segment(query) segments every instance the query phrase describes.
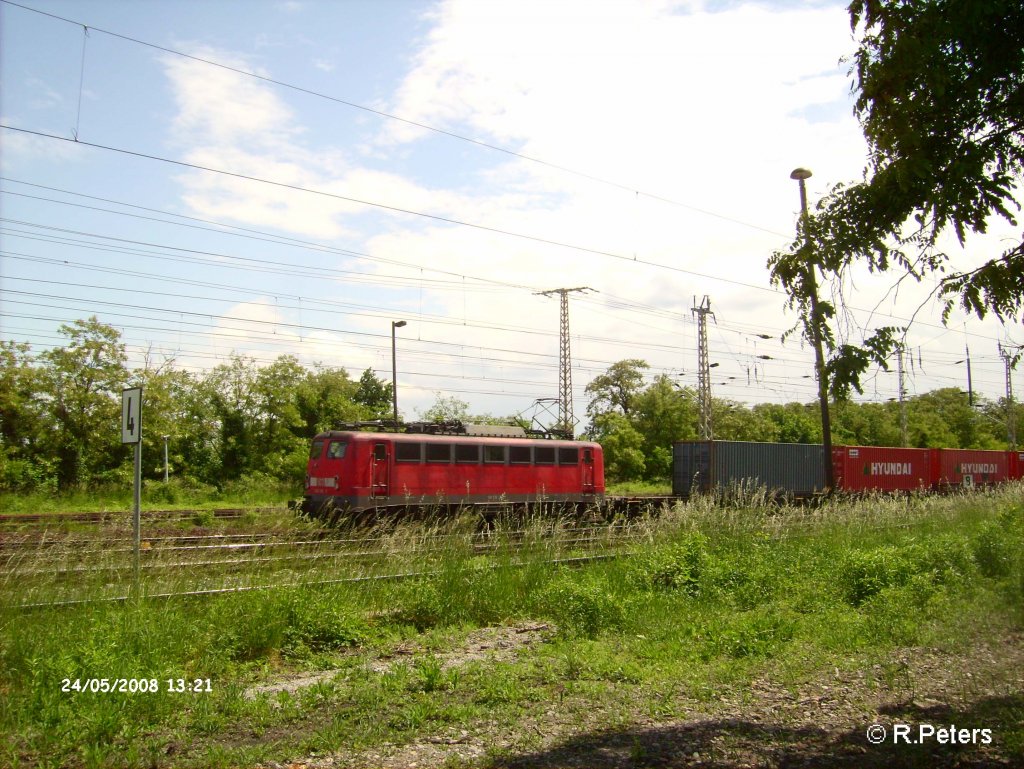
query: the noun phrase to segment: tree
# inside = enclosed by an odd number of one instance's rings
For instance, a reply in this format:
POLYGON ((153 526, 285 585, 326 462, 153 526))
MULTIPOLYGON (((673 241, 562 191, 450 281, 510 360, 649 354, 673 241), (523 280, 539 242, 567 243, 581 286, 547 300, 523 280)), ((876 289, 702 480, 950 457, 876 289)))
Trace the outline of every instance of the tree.
POLYGON ((967 394, 957 388, 944 388, 913 397, 908 404, 908 423, 911 434, 909 445, 923 447, 978 448, 997 448, 989 444, 981 430, 979 417, 969 404, 967 394))
MULTIPOLYGON (((849 232, 862 225, 871 228, 852 240, 862 253, 867 242, 898 236, 905 222, 913 218, 917 228, 900 244, 914 244, 926 253, 922 265, 935 268, 945 262, 943 255, 929 254, 942 230, 952 227, 962 245, 969 231, 985 233, 990 217, 999 216, 1016 225, 1014 211, 1020 210, 1017 187, 1024 169, 1024 6, 1017 0, 929 0, 901 1, 855 0, 850 7, 852 25, 863 30, 860 46, 854 58, 857 94, 856 109, 871 150, 871 177, 837 197, 838 211, 854 215, 843 225, 849 232)), ((1024 290, 1024 243, 1018 242, 977 270, 945 278, 943 292, 982 317, 990 309, 1001 317, 1019 314, 1024 290)))
POLYGON ((218 365, 205 377, 204 388, 208 390, 219 430, 218 445, 221 475, 218 479, 218 485, 225 480, 234 480, 254 470, 254 458, 261 449, 255 440, 257 419, 259 408, 255 387, 257 373, 254 361, 243 356, 234 354, 230 363, 218 365))
POLYGON ((419 413, 421 420, 438 423, 459 421, 464 422, 468 421, 468 412, 469 404, 454 396, 443 396, 439 391, 435 396, 435 403, 427 410, 419 413))
POLYGON ((836 442, 840 444, 874 446, 899 446, 901 441, 899 422, 898 404, 873 403, 857 404, 846 401, 837 404, 836 413, 836 442))
POLYGON ((303 423, 297 402, 297 390, 308 373, 293 355, 282 355, 269 365, 258 369, 253 386, 258 411, 257 416, 258 431, 256 437, 259 446, 257 460, 253 463, 256 469, 279 479, 302 477, 308 452, 308 436, 302 434, 303 423))
POLYGON ((614 411, 610 411, 598 416, 594 421, 592 437, 601 443, 604 454, 604 462, 606 477, 611 481, 638 480, 645 476, 646 461, 644 436, 639 432, 625 415, 614 411))
POLYGON ((591 400, 587 408, 587 413, 593 423, 599 415, 611 412, 617 412, 627 417, 631 415, 635 399, 642 389, 644 372, 649 366, 645 361, 638 359, 627 359, 615 363, 603 374, 596 377, 586 386, 585 391, 591 400))
POLYGON ((142 373, 146 414, 143 455, 144 464, 155 477, 163 477, 163 435, 169 435, 168 446, 170 474, 215 485, 223 479, 220 450, 222 437, 211 383, 187 371, 166 368, 158 371, 142 373))
POLYGON ((44 422, 43 410, 37 394, 39 387, 39 374, 27 344, 0 341, 0 486, 8 488, 32 486, 46 481, 52 470, 40 449, 40 440, 44 422))
POLYGON ((343 368, 330 368, 317 365, 312 372, 307 372, 305 379, 298 387, 297 398, 297 405, 302 425, 300 429, 302 437, 309 439, 314 435, 325 430, 334 428, 343 423, 357 421, 370 417, 365 408, 354 400, 358 389, 343 368))
POLYGON ((631 423, 643 438, 643 453, 645 457, 643 472, 645 478, 650 480, 671 478, 672 444, 678 441, 696 438, 697 412, 696 393, 690 388, 679 389, 668 376, 663 374, 656 377, 654 382, 633 398, 631 423))
MULTIPOLYGON (((869 166, 862 182, 838 186, 819 202, 815 215, 802 224, 802 235, 787 252, 776 252, 771 259, 773 281, 785 288, 800 309, 809 295, 801 281, 810 263, 820 269, 826 280, 838 281, 855 264, 879 272, 893 270, 915 279, 949 270, 949 258, 938 250, 939 236, 951 229, 963 245, 970 233, 984 233, 994 216, 1015 224, 1024 160, 1024 10, 1019 0, 855 0, 849 5, 851 24, 860 42, 852 60, 856 111, 869 146, 869 166)), ((1024 294, 1024 242, 1016 241, 976 270, 942 275, 939 293, 945 297, 947 317, 955 303, 980 316, 992 311, 1001 318, 1020 316, 1024 294)), ((900 330, 886 327, 868 335, 861 344, 835 345, 824 314, 818 321, 832 352, 829 363, 830 388, 838 396, 860 389, 860 377, 871 363, 883 364, 900 330)))
POLYGON ((760 412, 752 409, 741 403, 726 399, 712 398, 712 407, 716 439, 737 441, 778 442, 778 426, 760 412))
POLYGON ((99 479, 104 473, 120 466, 125 453, 116 435, 120 411, 120 394, 128 382, 125 348, 116 329, 93 318, 60 326, 59 333, 68 339, 67 345, 55 347, 41 354, 42 367, 40 385, 54 429, 47 431, 47 441, 51 443, 58 463, 58 487, 63 491, 83 481, 99 479))
POLYGON ((753 407, 753 412, 774 425, 772 432, 777 436, 778 441, 784 443, 821 443, 820 420, 815 416, 816 404, 787 403, 786 404, 758 404, 753 407))
POLYGON ((393 417, 393 387, 391 383, 386 383, 375 375, 371 368, 367 368, 361 376, 353 398, 354 401, 364 407, 366 411, 366 418, 371 420, 382 419, 389 419, 393 417))

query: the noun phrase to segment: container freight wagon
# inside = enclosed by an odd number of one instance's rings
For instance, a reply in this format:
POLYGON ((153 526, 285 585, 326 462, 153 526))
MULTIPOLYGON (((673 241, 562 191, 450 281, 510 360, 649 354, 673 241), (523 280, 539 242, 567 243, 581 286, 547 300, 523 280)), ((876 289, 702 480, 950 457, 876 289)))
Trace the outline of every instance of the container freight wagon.
POLYGON ((1010 466, 1016 452, 963 449, 932 449, 932 481, 937 489, 956 487, 970 488, 1006 482, 1011 476, 1010 466))
POLYGON ((835 446, 832 451, 833 471, 836 488, 848 492, 878 491, 893 492, 928 490, 933 487, 932 470, 932 450, 911 448, 851 446, 835 446))
POLYGON ((709 440, 676 442, 673 447, 673 495, 685 499, 696 493, 725 492, 742 487, 748 489, 766 488, 770 493, 780 496, 806 498, 822 492, 824 484, 824 468, 823 447, 819 444, 789 444, 709 440))
POLYGON ((1008 469, 1010 480, 1019 480, 1024 479, 1024 452, 1012 451, 1009 454, 1009 462, 1008 469))

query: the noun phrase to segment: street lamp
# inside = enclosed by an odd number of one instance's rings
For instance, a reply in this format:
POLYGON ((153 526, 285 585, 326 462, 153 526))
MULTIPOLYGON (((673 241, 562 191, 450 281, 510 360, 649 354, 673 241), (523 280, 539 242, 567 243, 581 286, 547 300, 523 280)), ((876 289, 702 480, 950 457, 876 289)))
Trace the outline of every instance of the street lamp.
POLYGON ((971 362, 969 352, 969 346, 965 345, 966 358, 955 362, 954 365, 958 365, 962 363, 966 363, 967 382, 968 388, 967 392, 969 401, 969 406, 974 406, 973 390, 971 370, 971 362))
POLYGON ((399 420, 397 396, 397 378, 396 355, 396 329, 407 325, 407 321, 402 320, 391 322, 392 347, 392 364, 393 406, 393 420, 395 429, 397 429, 399 420))
POLYGON ((801 205, 801 215, 802 227, 805 240, 806 266, 806 281, 811 307, 811 333, 815 356, 815 370, 818 382, 818 391, 821 415, 824 461, 825 487, 829 493, 834 487, 834 478, 832 460, 832 444, 828 392, 821 328, 821 318, 815 269, 810 257, 812 247, 808 224, 808 212, 805 180, 812 176, 812 172, 804 168, 796 168, 790 173, 790 178, 798 181, 801 205))

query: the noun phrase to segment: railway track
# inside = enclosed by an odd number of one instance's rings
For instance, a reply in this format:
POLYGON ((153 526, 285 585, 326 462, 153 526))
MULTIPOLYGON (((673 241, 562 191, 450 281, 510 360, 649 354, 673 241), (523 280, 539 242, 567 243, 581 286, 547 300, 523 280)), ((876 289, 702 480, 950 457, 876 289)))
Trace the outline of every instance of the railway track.
MULTIPOLYGON (((123 523, 131 520, 131 511, 114 511, 31 513, 0 513, 0 531, 29 528, 40 525, 57 528, 69 524, 123 523)), ((173 522, 211 515, 216 520, 240 519, 247 514, 263 514, 286 513, 288 508, 282 506, 276 507, 161 510, 142 510, 141 517, 144 521, 173 522)), ((649 508, 656 508, 676 501, 675 497, 660 495, 607 496, 603 508, 606 512, 616 514, 634 514, 649 508)))
MULTIPOLYGON (((0 529, 20 528, 30 524, 51 524, 58 526, 70 523, 98 523, 121 522, 131 519, 132 513, 128 511, 102 511, 98 512, 14 513, 0 514, 0 529)), ((211 515, 216 519, 234 519, 243 517, 247 513, 260 513, 285 512, 285 507, 263 507, 261 508, 220 508, 209 510, 142 510, 141 515, 142 520, 155 521, 170 521, 184 520, 199 516, 211 515)))
MULTIPOLYGON (((153 560, 165 555, 207 554, 316 549, 346 555, 382 556, 400 554, 420 554, 445 551, 455 542, 453 535, 437 534, 418 537, 415 547, 394 549, 388 537, 346 537, 332 531, 318 531, 304 534, 298 539, 284 539, 277 533, 175 535, 143 538, 141 557, 153 560)), ((130 537, 116 537, 101 539, 36 535, 0 536, 0 572, 5 560, 26 559, 36 562, 109 558, 134 552, 130 537)), ((556 540, 559 545, 588 543, 613 536, 624 529, 622 523, 601 526, 559 527, 557 539, 537 539, 534 533, 523 530, 502 532, 499 538, 488 532, 477 532, 470 537, 469 544, 475 552, 493 552, 502 548, 522 546, 531 534, 540 545, 556 540)))

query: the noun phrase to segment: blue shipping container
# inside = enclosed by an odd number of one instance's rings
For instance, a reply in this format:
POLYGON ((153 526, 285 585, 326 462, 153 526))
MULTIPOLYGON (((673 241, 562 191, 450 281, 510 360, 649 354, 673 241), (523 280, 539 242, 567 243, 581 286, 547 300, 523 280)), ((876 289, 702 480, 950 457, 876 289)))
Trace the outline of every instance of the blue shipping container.
POLYGON ((711 440, 676 442, 673 447, 673 495, 686 498, 696 493, 720 492, 741 486, 750 489, 765 487, 772 493, 784 490, 787 495, 798 497, 810 497, 824 488, 824 466, 823 447, 819 444, 784 444, 711 440))

